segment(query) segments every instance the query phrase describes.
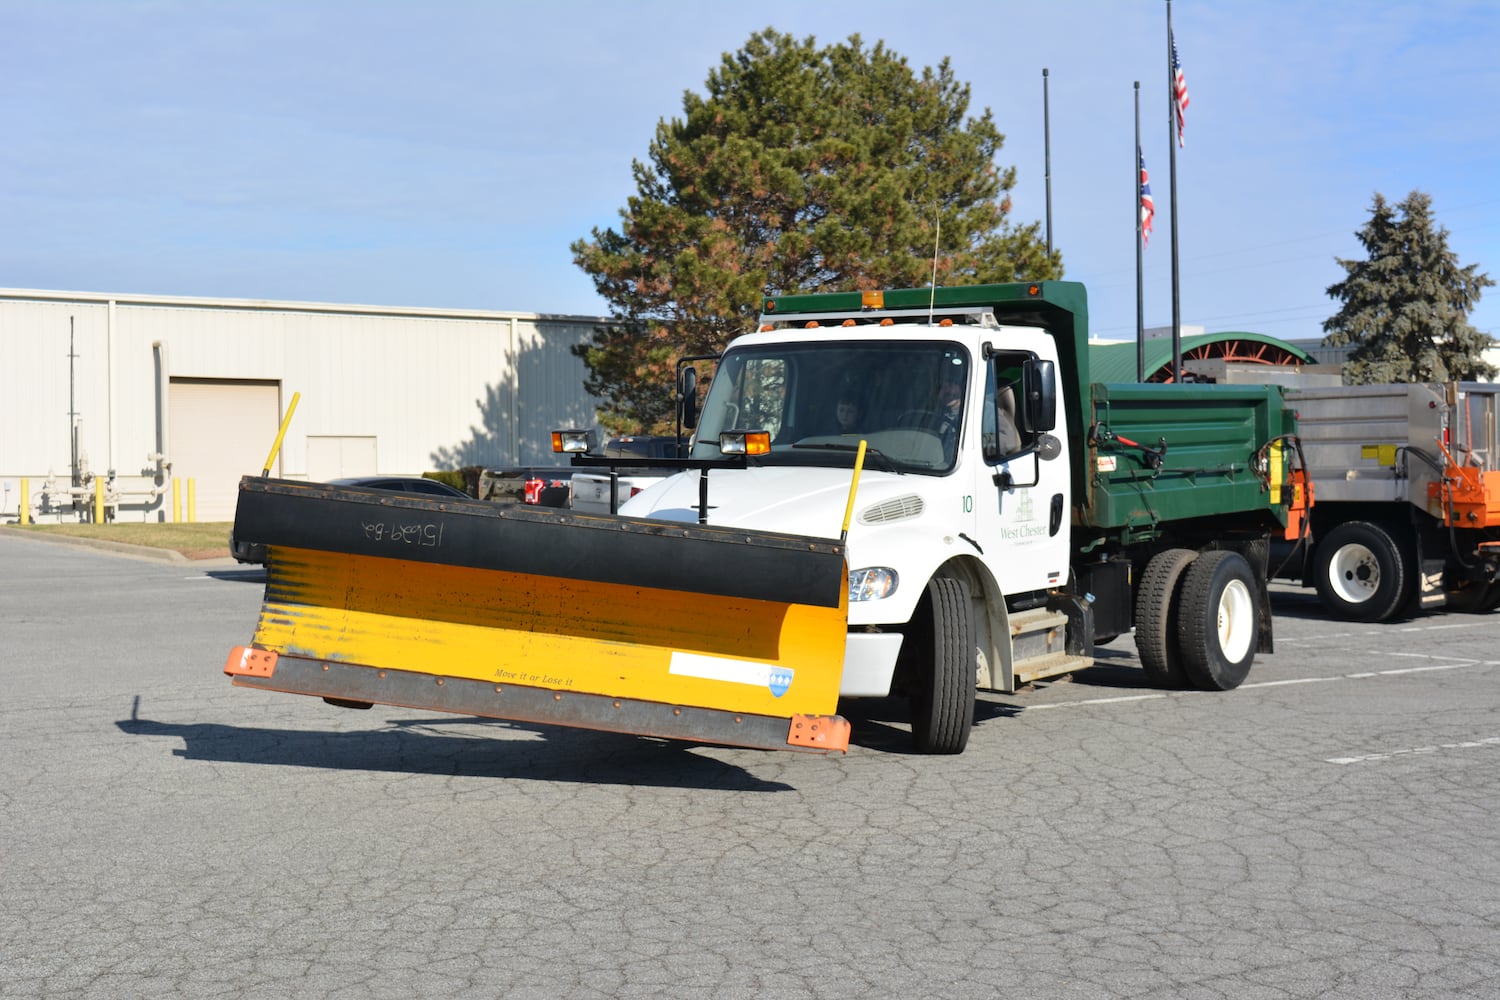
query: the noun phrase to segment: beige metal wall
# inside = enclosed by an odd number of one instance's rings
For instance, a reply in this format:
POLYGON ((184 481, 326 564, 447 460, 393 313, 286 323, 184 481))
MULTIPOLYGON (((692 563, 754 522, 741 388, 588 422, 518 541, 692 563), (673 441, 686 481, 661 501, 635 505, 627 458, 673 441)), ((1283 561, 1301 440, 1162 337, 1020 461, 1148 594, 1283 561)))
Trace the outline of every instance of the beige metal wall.
POLYGON ((46 482, 65 490, 69 474, 69 325, 74 326, 73 395, 81 451, 90 472, 116 471, 117 482, 135 495, 119 516, 125 519, 170 518, 169 477, 197 478, 200 503, 239 478, 196 455, 175 454, 184 439, 168 392, 166 474, 157 476, 158 397, 169 382, 271 387, 280 401, 276 413, 240 411, 227 402, 235 425, 206 428, 248 453, 248 441, 260 441, 259 454, 241 472, 258 472, 294 392, 301 396, 280 457, 282 475, 305 478, 330 439, 373 441, 379 474, 410 474, 463 465, 551 464, 549 431, 562 426, 592 426, 597 402, 582 389, 585 368, 569 348, 590 338, 597 317, 233 300, 214 300, 0 289, 0 403, 12 419, 0 420, 0 482, 13 486, 9 508, 0 507, 0 517, 15 513, 18 479, 29 476, 33 494, 46 482), (150 498, 152 488, 164 490, 160 501, 150 498))

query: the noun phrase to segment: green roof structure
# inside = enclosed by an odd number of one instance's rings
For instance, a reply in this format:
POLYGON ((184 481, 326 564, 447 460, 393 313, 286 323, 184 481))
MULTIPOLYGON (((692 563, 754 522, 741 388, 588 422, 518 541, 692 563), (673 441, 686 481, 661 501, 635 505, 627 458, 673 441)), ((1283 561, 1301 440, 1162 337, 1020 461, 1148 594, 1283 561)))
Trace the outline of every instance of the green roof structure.
MULTIPOLYGON (((1305 351, 1289 343, 1263 334, 1247 332, 1223 332, 1190 335, 1181 337, 1182 360, 1219 359, 1236 362, 1275 365, 1306 365, 1315 363, 1315 359, 1305 351)), ((1089 351, 1091 378, 1095 382, 1124 383, 1137 381, 1137 346, 1134 341, 1114 344, 1090 344, 1089 351)), ((1170 338, 1152 338, 1145 342, 1145 382, 1171 382, 1172 343, 1170 338)))

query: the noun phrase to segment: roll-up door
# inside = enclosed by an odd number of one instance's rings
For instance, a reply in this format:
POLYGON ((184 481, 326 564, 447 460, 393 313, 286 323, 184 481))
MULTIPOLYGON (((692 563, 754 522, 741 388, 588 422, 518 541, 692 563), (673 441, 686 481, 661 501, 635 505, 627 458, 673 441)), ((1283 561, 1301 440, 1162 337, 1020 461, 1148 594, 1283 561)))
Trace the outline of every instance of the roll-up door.
MULTIPOLYGON (((275 439, 280 419, 280 387, 276 381, 174 378, 170 382, 168 455, 174 477, 182 481, 183 518, 187 518, 187 479, 195 481, 196 517, 199 521, 233 521, 240 477, 247 474, 258 475, 275 439)), ((271 474, 279 472, 279 460, 271 474)))

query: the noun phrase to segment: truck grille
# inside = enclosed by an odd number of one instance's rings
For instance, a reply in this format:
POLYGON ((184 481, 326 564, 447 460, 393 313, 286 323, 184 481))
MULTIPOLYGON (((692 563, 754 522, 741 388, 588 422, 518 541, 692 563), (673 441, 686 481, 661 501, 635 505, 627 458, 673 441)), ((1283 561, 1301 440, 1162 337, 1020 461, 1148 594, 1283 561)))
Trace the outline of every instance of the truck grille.
POLYGON ((859 516, 859 522, 869 524, 886 523, 920 516, 924 509, 924 502, 919 495, 906 495, 876 504, 863 510, 859 516))

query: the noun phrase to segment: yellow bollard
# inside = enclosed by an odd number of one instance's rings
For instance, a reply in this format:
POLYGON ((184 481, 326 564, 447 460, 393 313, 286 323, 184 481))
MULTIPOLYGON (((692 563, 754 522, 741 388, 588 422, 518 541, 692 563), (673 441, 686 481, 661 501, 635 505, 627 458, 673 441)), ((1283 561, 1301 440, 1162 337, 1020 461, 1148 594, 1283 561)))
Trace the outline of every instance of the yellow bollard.
POLYGON ((187 489, 187 519, 189 523, 196 522, 196 480, 189 477, 187 489))
POLYGON ((172 481, 172 519, 173 523, 181 523, 181 480, 174 478, 172 481))
POLYGON ((29 508, 29 478, 23 476, 20 480, 19 509, 19 523, 22 525, 27 525, 31 523, 29 508))
POLYGON ((94 524, 105 524, 105 500, 104 479, 96 476, 94 480, 94 524))

